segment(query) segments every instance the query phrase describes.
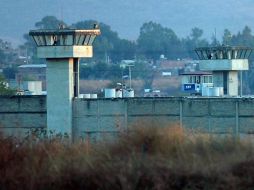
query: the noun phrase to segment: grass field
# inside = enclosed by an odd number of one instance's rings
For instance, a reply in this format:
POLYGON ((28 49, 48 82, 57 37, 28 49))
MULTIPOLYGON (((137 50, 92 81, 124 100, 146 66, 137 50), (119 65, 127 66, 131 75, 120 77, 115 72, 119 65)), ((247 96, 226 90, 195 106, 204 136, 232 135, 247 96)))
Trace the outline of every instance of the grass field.
POLYGON ((7 190, 17 189, 22 190, 53 190, 57 189, 61 190, 70 189, 106 189, 110 190, 121 189, 126 190, 143 189, 153 189, 157 190, 164 189, 233 189, 253 189, 254 185, 254 152, 253 146, 249 139, 239 140, 230 137, 218 138, 200 134, 195 134, 185 131, 177 126, 172 126, 161 128, 150 123, 135 124, 128 133, 122 132, 117 139, 109 141, 103 141, 93 144, 87 141, 79 142, 75 144, 71 144, 67 141, 61 140, 57 138, 53 139, 38 140, 36 137, 31 136, 27 139, 22 141, 10 138, 0 138, 0 190, 7 190))

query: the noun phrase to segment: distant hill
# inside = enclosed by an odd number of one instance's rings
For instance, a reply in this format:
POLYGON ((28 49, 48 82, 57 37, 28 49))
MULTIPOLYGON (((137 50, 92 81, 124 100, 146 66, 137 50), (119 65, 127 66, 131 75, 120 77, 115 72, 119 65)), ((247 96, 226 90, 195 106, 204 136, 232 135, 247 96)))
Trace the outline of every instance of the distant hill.
POLYGON ((205 37, 210 38, 216 29, 219 37, 226 27, 233 32, 236 32, 243 29, 244 26, 247 25, 254 29, 254 16, 253 12, 254 0, 225 0, 221 1, 211 0, 126 0, 0 0, 0 38, 8 39, 16 44, 22 42, 22 35, 34 27, 34 23, 38 21, 43 17, 47 15, 53 15, 63 20, 69 24, 88 19, 95 19, 111 26, 113 30, 117 31, 122 38, 130 39, 134 40, 138 37, 139 29, 143 23, 151 20, 173 29, 181 37, 188 35, 191 29, 196 26, 205 30, 205 37))

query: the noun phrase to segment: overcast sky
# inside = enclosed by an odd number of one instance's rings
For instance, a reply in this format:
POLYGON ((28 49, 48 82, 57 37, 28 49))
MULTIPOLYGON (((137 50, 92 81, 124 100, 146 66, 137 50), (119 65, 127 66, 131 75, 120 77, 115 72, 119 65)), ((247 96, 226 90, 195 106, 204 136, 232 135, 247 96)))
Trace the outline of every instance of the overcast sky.
POLYGON ((62 19, 69 24, 82 20, 93 19, 103 22, 111 26, 113 30, 117 31, 120 37, 128 39, 134 40, 138 37, 140 28, 143 23, 148 21, 152 21, 160 23, 164 26, 172 28, 178 36, 183 37, 189 34, 191 29, 196 26, 205 30, 205 37, 210 39, 214 32, 215 28, 219 39, 224 29, 227 28, 234 33, 243 29, 244 25, 249 25, 253 31, 254 27, 254 0, 0 0, 0 21, 1 25, 0 32, 0 37, 6 39, 10 40, 15 43, 21 43, 23 34, 34 28, 34 23, 40 20, 45 16, 49 15, 53 15, 60 19, 62 19))

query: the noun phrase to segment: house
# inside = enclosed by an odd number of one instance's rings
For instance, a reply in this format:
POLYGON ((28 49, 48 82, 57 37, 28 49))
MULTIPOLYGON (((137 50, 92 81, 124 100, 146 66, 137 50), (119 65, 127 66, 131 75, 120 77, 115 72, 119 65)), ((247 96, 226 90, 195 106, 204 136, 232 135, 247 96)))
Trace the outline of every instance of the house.
POLYGON ((16 75, 16 80, 18 84, 20 84, 24 81, 42 81, 42 89, 45 90, 46 90, 46 64, 24 64, 26 65, 21 65, 18 67, 18 71, 16 75))

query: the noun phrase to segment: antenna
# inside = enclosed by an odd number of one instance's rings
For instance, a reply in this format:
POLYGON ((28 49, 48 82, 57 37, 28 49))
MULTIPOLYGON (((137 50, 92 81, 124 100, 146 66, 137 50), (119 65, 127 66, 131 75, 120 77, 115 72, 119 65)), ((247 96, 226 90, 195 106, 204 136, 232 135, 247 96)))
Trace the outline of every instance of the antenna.
POLYGON ((60 4, 60 18, 63 23, 63 6, 61 2, 60 4))
POLYGON ((62 4, 61 0, 58 0, 58 4, 57 2, 58 6, 58 13, 60 18, 59 18, 61 23, 59 25, 59 29, 64 29, 65 25, 64 27, 63 20, 63 2, 62 4))
POLYGON ((217 47, 217 38, 216 27, 214 30, 214 34, 215 44, 217 47))

